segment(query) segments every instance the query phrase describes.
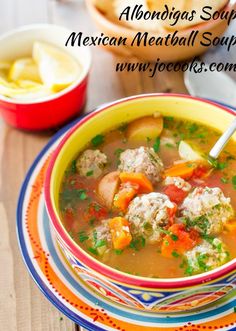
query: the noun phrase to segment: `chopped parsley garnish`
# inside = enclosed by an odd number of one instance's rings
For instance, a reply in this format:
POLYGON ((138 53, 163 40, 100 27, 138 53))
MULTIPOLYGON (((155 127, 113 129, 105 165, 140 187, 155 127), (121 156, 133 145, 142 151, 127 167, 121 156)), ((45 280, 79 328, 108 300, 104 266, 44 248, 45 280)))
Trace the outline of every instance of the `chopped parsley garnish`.
POLYGON ((96 255, 97 257, 98 253, 98 252, 96 248, 90 247, 89 246, 88 251, 94 255, 96 255))
POLYGON ((167 129, 171 127, 172 125, 173 127, 174 117, 172 116, 165 116, 164 119, 164 128, 167 129))
POLYGON ((144 230, 145 230, 145 234, 148 234, 146 235, 151 236, 153 233, 153 228, 151 223, 147 222, 145 222, 143 226, 144 230))
MULTIPOLYGON (((177 235, 174 234, 170 231, 166 230, 162 228, 159 228, 160 232, 161 232, 169 236, 170 236, 170 237, 173 241, 177 241, 179 239, 177 235)), ((168 242, 168 244, 166 243, 166 245, 170 245, 169 244, 169 243, 167 240, 166 242, 168 242)))
POLYGON ((233 176, 232 179, 233 188, 236 190, 236 176, 233 176))
POLYGON ((93 232, 93 239, 94 243, 93 247, 96 251, 96 249, 107 245, 107 241, 102 239, 98 239, 97 231, 95 229, 93 232))
POLYGON ((93 232, 93 239, 95 243, 96 246, 97 238, 97 232, 95 229, 93 232))
POLYGON ((173 241, 178 241, 178 239, 179 239, 177 235, 173 234, 170 235, 172 236, 170 236, 173 241))
POLYGON ((188 128, 189 132, 192 134, 196 132, 199 128, 197 124, 196 123, 192 123, 188 128))
POLYGON ((104 143, 104 135, 98 134, 100 135, 95 136, 91 141, 92 145, 95 147, 96 147, 104 143))
POLYGON ((183 260, 181 264, 179 266, 182 270, 186 265, 186 260, 183 260))
POLYGON ((93 176, 94 172, 95 171, 91 170, 87 172, 86 175, 88 177, 93 176))
POLYGON ((171 232, 160 227, 159 226, 159 231, 167 235, 171 235, 171 232))
POLYGON ((136 251, 140 250, 141 248, 145 246, 146 241, 144 237, 142 236, 141 236, 137 237, 138 238, 132 240, 129 246, 131 248, 135 250, 136 251))
POLYGON ((76 160, 73 160, 71 164, 71 173, 76 173, 77 169, 76 168, 76 160))
POLYGON ((76 162, 76 160, 73 160, 68 168, 65 173, 66 178, 67 177, 71 177, 70 176, 77 173, 76 162))
POLYGON ((219 203, 215 205, 211 208, 218 210, 222 209, 221 208, 221 204, 219 203))
POLYGON ((195 136, 195 137, 199 139, 203 139, 206 138, 207 134, 208 133, 200 133, 195 136))
POLYGON ((79 241, 82 243, 89 239, 89 238, 85 231, 81 231, 78 233, 79 239, 79 241))
POLYGON ((142 247, 145 247, 146 241, 144 237, 141 237, 141 243, 142 247))
POLYGON ((116 157, 118 157, 119 158, 121 154, 122 152, 123 154, 124 150, 125 149, 117 148, 114 153, 116 157))
POLYGON ((200 254, 197 258, 197 260, 199 267, 202 271, 206 271, 210 269, 209 268, 206 264, 207 255, 203 253, 204 254, 200 254))
POLYGON ((219 162, 218 165, 217 169, 218 168, 220 170, 226 169, 225 168, 229 165, 225 162, 219 162))
POLYGON ((101 210, 102 207, 98 204, 94 204, 94 206, 93 206, 95 211, 97 211, 97 212, 101 210))
POLYGON ((225 184, 227 184, 229 181, 227 178, 223 177, 221 177, 221 182, 225 184))
POLYGON ((213 242, 215 238, 213 236, 205 234, 201 234, 201 238, 205 239, 205 240, 211 244, 213 244, 213 242))
POLYGON ((174 148, 175 146, 174 145, 170 143, 166 143, 165 146, 169 148, 174 148))
POLYGON ((153 146, 154 151, 157 153, 159 151, 160 147, 160 137, 157 137, 155 140, 155 142, 153 146))
POLYGON ((221 253, 222 251, 222 243, 221 242, 219 243, 215 246, 218 252, 221 253))
POLYGON ((227 161, 236 160, 235 156, 231 155, 228 155, 226 158, 227 161))
POLYGON ((63 208, 64 210, 69 203, 72 207, 75 206, 78 200, 86 200, 88 197, 85 189, 64 189, 60 194, 60 199, 62 210, 63 208))
POLYGON ((123 125, 122 123, 118 129, 120 132, 125 132, 128 126, 128 124, 127 123, 123 123, 123 125))
POLYGON ((217 160, 210 157, 209 156, 208 161, 215 169, 220 170, 224 170, 228 165, 228 163, 226 162, 220 162, 217 160))
POLYGON ((172 254, 173 257, 178 258, 180 255, 175 251, 173 251, 172 254))
POLYGON ((97 240, 94 246, 95 249, 98 248, 105 246, 106 246, 107 243, 106 240, 97 240))
POLYGON ((181 140, 184 140, 186 137, 187 136, 183 133, 180 133, 179 136, 181 140))
POLYGON ((121 255, 123 252, 123 250, 121 249, 115 249, 114 251, 116 255, 121 255))
POLYGON ((88 198, 87 194, 85 190, 80 190, 79 199, 82 200, 86 200, 88 198))
POLYGON ((209 226, 209 221, 205 215, 202 215, 202 216, 194 218, 195 219, 186 218, 185 217, 184 222, 187 228, 188 229, 195 226, 199 227, 203 232, 206 232, 209 226))
POLYGON ((174 121, 174 117, 172 116, 165 116, 164 119, 168 121, 174 121))
POLYGON ((195 167, 195 164, 192 163, 188 163, 186 166, 189 168, 191 168, 195 167))
POLYGON ((188 264, 187 268, 185 270, 185 274, 189 276, 193 275, 193 270, 192 266, 188 264))
POLYGON ((226 159, 227 161, 236 160, 236 157, 229 152, 228 151, 224 151, 224 155, 225 153, 227 155, 226 159))
POLYGON ((96 218, 92 218, 89 220, 89 224, 92 228, 93 227, 96 220, 96 218))

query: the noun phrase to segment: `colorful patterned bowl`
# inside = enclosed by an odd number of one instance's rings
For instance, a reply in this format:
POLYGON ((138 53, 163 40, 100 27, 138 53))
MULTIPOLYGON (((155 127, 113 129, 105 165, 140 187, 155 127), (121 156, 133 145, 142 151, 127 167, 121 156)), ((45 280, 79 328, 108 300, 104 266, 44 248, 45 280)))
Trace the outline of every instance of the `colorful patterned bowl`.
POLYGON ((157 312, 180 312, 200 307, 213 302, 226 295, 234 289, 233 283, 236 279, 236 260, 232 261, 217 269, 203 274, 184 278, 168 279, 159 279, 145 278, 131 275, 118 271, 99 262, 84 251, 74 242, 65 230, 59 216, 58 203, 59 190, 63 174, 69 163, 86 145, 94 136, 94 134, 109 130, 123 123, 158 111, 166 116, 176 116, 197 122, 210 124, 214 128, 224 131, 235 116, 232 111, 209 102, 187 96, 149 94, 123 99, 103 107, 87 116, 74 126, 64 138, 54 153, 47 172, 45 188, 46 205, 51 223, 56 235, 58 242, 71 266, 83 281, 101 295, 105 296, 109 299, 132 308, 157 312))
POLYGON ((36 100, 21 101, 8 98, 0 95, 0 113, 4 119, 9 125, 26 130, 43 130, 62 125, 66 121, 73 117, 81 111, 86 101, 88 77, 91 64, 91 54, 88 48, 65 47, 64 45, 71 32, 69 29, 55 25, 47 24, 36 24, 18 28, 5 34, 0 37, 0 47, 1 51, 0 56, 0 61, 12 61, 18 58, 28 56, 32 51, 32 46, 34 41, 41 41, 46 42, 61 48, 75 58, 81 65, 82 69, 82 73, 72 85, 61 91, 44 98, 36 100))

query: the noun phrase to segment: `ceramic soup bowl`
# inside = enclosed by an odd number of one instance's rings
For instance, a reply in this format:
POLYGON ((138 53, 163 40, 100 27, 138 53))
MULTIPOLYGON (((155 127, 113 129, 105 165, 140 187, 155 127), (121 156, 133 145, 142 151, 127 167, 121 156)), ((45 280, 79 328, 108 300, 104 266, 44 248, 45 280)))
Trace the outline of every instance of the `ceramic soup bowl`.
MULTIPOLYGON (((213 103, 187 96, 175 95, 169 95, 149 94, 122 99, 105 106, 87 116, 74 126, 64 138, 53 155, 47 173, 45 189, 46 204, 52 227, 68 262, 81 279, 91 288, 99 294, 109 299, 131 308, 142 310, 150 310, 156 312, 179 312, 201 307, 211 303, 223 297, 233 290, 236 279, 236 261, 233 260, 215 270, 206 272, 202 274, 183 278, 163 279, 157 279, 134 276, 114 269, 98 261, 87 253, 75 243, 66 231, 60 218, 59 207, 59 191, 64 172, 72 159, 79 153, 96 134, 107 131, 118 126, 122 123, 131 121, 140 117, 150 115, 157 111, 166 116, 174 116, 208 125, 223 132, 233 119, 235 115, 231 110, 224 108, 213 103)), ((236 140, 235 134, 232 139, 236 140)))

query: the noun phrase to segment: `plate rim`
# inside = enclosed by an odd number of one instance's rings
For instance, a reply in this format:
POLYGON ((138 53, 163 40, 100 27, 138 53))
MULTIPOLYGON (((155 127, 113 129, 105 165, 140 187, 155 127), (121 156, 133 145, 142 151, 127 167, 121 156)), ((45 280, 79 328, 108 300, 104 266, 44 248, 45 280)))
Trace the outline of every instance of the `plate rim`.
POLYGON ((60 301, 48 288, 43 282, 41 278, 35 269, 29 257, 27 248, 25 244, 23 232, 23 228, 21 228, 21 224, 23 224, 22 213, 25 196, 26 191, 31 177, 35 169, 42 158, 45 154, 55 142, 75 124, 87 115, 82 115, 75 120, 71 122, 54 134, 51 138, 39 153, 34 160, 26 174, 22 185, 20 191, 17 204, 16 215, 16 230, 17 240, 20 252, 25 265, 31 277, 40 290, 49 301, 62 313, 75 323, 82 327, 86 328, 89 331, 106 331, 105 329, 90 323, 90 322, 83 318, 77 315, 64 305, 60 301))

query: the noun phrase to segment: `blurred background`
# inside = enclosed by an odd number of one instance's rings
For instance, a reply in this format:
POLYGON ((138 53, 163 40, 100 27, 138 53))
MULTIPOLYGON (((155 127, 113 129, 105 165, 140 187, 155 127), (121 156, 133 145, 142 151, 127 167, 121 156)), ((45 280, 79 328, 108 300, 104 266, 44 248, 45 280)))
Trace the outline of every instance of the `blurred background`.
MULTIPOLYGON (((91 47, 93 58, 93 64, 90 76, 89 92, 89 96, 86 108, 91 110, 99 104, 119 98, 140 93, 153 92, 164 92, 187 93, 183 80, 183 74, 178 72, 163 72, 158 74, 154 79, 150 79, 146 73, 140 73, 136 72, 129 75, 126 73, 116 73, 114 69, 116 62, 122 61, 122 59, 109 53, 98 47, 91 47), (102 84, 97 83, 102 78, 102 84)), ((61 25, 77 32, 82 31, 86 35, 93 35, 96 31, 94 21, 89 14, 84 0, 1 0, 0 23, 0 33, 6 32, 16 27, 29 24, 38 23, 49 23, 61 25)), ((225 62, 235 62, 235 55, 234 46, 229 53, 225 47, 217 47, 207 52, 203 58, 206 62, 216 61, 225 62)), ((236 22, 234 22, 226 32, 227 35, 232 35, 236 30, 236 22)), ((236 73, 232 72, 228 74, 236 80, 236 73)), ((125 60, 135 61, 131 58, 125 60)))

